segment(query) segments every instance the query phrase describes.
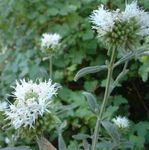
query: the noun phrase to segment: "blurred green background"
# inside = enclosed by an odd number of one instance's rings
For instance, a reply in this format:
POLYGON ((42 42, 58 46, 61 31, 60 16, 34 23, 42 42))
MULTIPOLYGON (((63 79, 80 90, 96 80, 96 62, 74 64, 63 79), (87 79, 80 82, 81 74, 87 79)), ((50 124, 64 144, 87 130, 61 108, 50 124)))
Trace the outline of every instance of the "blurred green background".
MULTIPOLYGON (((79 141, 75 142, 71 135, 78 133, 92 133, 95 122, 95 117, 89 109, 82 92, 84 90, 94 93, 97 97, 100 104, 104 92, 104 88, 106 76, 106 72, 100 73, 93 75, 88 75, 76 82, 73 81, 74 76, 78 70, 84 67, 94 65, 100 65, 104 64, 107 57, 106 52, 107 52, 102 43, 99 42, 91 28, 91 25, 89 21, 89 16, 93 10, 97 8, 101 3, 107 5, 108 8, 113 9, 120 8, 124 9, 125 4, 125 0, 1 0, 0 3, 0 95, 1 101, 4 101, 12 91, 11 85, 12 87, 16 80, 24 78, 34 80, 38 78, 47 79, 49 78, 49 64, 48 60, 42 60, 44 56, 40 48, 40 39, 42 34, 46 32, 59 33, 63 38, 63 43, 61 49, 62 53, 54 59, 53 65, 54 71, 54 82, 59 82, 63 87, 60 91, 56 101, 64 105, 68 105, 72 104, 75 108, 68 111, 60 116, 62 120, 67 120, 68 125, 67 126, 64 133, 64 138, 69 147, 70 150, 75 150, 75 145, 78 145, 79 141)), ((129 65, 130 71, 120 86, 116 88, 112 94, 109 105, 106 113, 109 118, 118 114, 128 116, 132 121, 132 129, 129 138, 132 141, 136 144, 135 150, 141 150, 145 149, 144 146, 149 147, 149 86, 148 82, 149 66, 149 57, 143 57, 140 59, 135 61, 131 61, 129 65)), ((25 139, 16 141, 11 135, 16 133, 11 130, 6 131, 1 129, 0 138, 0 146, 15 145, 30 145, 34 147, 34 141, 30 141, 29 137, 25 139), (5 138, 10 138, 8 143, 5 138)), ((138 0, 139 4, 146 10, 149 10, 149 0, 138 0)), ((51 140, 56 146, 56 132, 54 134, 47 130, 47 138, 51 140)), ((121 65, 115 72, 115 76, 122 70, 121 65)), ((149 38, 146 38, 145 44, 149 43, 149 38)))

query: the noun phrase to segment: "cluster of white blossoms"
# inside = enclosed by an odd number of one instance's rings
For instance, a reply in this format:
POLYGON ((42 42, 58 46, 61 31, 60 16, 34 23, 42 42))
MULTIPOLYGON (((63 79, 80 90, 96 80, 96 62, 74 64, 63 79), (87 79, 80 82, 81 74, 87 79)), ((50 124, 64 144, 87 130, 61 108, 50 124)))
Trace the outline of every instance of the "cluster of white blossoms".
POLYGON ((61 36, 59 34, 55 33, 54 34, 50 33, 45 33, 42 35, 41 42, 41 47, 45 49, 52 49, 56 48, 59 44, 60 39, 61 41, 61 36))
POLYGON ((114 11, 109 10, 104 8, 104 6, 102 5, 96 10, 94 10, 90 16, 90 19, 93 24, 93 29, 96 29, 99 37, 103 37, 105 42, 110 42, 117 45, 126 45, 133 44, 135 43, 135 39, 141 36, 144 36, 149 35, 149 13, 147 12, 146 12, 137 5, 137 1, 133 1, 131 4, 127 4, 125 9, 126 10, 122 11, 118 9, 114 11))
POLYGON ((102 36, 106 34, 107 32, 112 31, 112 27, 113 28, 116 17, 117 12, 115 11, 111 11, 104 8, 104 5, 102 5, 97 9, 99 10, 94 10, 91 16, 90 17, 91 22, 94 24, 93 29, 97 29, 99 33, 99 36, 102 36))
POLYGON ((52 97, 56 95, 57 93, 57 91, 60 87, 61 86, 56 83, 54 84, 53 85, 51 80, 46 81, 42 82, 43 81, 34 82, 31 80, 29 81, 21 80, 18 82, 17 80, 16 85, 17 86, 13 88, 16 90, 12 93, 14 98, 15 98, 15 102, 14 103, 9 105, 8 109, 5 110, 5 113, 7 117, 7 121, 8 120, 12 121, 9 123, 16 129, 17 129, 21 127, 34 127, 35 122, 40 116, 42 117, 46 112, 50 113, 50 108, 52 101, 52 97))
POLYGON ((118 116, 118 117, 112 119, 112 120, 116 126, 118 126, 120 128, 124 129, 129 127, 129 120, 125 117, 118 116))

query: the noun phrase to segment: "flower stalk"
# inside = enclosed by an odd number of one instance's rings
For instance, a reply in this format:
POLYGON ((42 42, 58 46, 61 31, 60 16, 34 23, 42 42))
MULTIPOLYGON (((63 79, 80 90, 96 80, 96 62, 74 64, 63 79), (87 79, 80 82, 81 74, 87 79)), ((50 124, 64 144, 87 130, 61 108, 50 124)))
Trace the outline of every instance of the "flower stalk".
POLYGON ((96 145, 98 140, 98 136, 100 129, 101 125, 100 127, 100 123, 102 119, 107 103, 110 93, 110 91, 112 76, 114 67, 114 63, 116 56, 116 46, 114 49, 113 47, 111 59, 108 67, 107 81, 106 85, 105 92, 103 100, 99 114, 97 118, 96 124, 93 137, 92 144, 92 150, 96 150, 96 145))
POLYGON ((49 63, 50 69, 49 67, 50 71, 49 69, 50 79, 52 79, 53 67, 52 60, 52 56, 51 55, 49 59, 49 63))

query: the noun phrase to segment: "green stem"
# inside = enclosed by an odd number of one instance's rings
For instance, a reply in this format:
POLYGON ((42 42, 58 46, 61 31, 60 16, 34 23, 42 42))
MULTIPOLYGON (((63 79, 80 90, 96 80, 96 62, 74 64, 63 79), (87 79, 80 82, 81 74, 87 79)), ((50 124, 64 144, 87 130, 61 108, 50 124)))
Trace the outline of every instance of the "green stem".
POLYGON ((50 71, 49 69, 50 73, 49 71, 50 75, 50 79, 52 79, 53 66, 52 65, 52 57, 51 55, 49 59, 50 71))
POLYGON ((128 3, 128 0, 125 0, 125 7, 128 3))
POLYGON ((113 69, 115 58, 116 53, 116 49, 115 47, 112 51, 112 54, 109 66, 108 67, 108 71, 107 80, 105 92, 103 101, 101 107, 99 114, 97 118, 95 129, 92 142, 92 150, 96 150, 96 145, 98 140, 98 136, 100 128, 100 123, 102 119, 104 111, 105 111, 105 109, 108 99, 110 90, 110 86, 113 72, 114 67, 113 69))

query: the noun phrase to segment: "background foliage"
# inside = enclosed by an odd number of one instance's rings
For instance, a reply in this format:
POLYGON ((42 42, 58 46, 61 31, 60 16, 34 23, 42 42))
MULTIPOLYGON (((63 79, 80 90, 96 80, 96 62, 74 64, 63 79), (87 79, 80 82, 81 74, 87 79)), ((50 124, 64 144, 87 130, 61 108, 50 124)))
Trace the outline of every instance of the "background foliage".
MULTIPOLYGON (((89 22, 89 16, 92 10, 102 3, 113 9, 118 7, 123 8, 125 3, 124 0, 60 0, 19 0, 5 0, 0 2, 0 60, 0 97, 3 102, 6 98, 7 94, 11 92, 16 79, 26 78, 35 80, 36 78, 49 79, 49 64, 48 60, 43 60, 45 56, 40 50, 40 39, 43 32, 56 32, 62 35, 63 38, 62 51, 61 55, 56 58, 53 63, 54 67, 54 81, 60 82, 63 87, 59 93, 56 101, 65 105, 70 105, 75 109, 67 110, 61 116, 62 119, 67 120, 67 126, 65 130, 64 137, 69 147, 70 150, 75 150, 74 147, 81 141, 75 142, 71 135, 82 132, 83 133, 92 133, 95 122, 95 117, 89 109, 88 105, 81 91, 85 90, 94 93, 97 97, 99 105, 103 96, 106 74, 105 72, 94 75, 89 75, 81 79, 77 82, 73 81, 74 76, 79 69, 87 66, 104 64, 106 57, 106 50, 102 44, 97 40, 89 22)), ((129 64, 130 68, 130 72, 124 79, 121 85, 114 90, 111 97, 109 106, 106 113, 109 118, 117 114, 126 115, 132 120, 131 126, 133 129, 130 134, 129 139, 134 142, 136 146, 134 149, 143 150, 145 146, 149 148, 149 93, 148 95, 149 87, 148 81, 149 65, 149 57, 143 57, 139 60, 133 61, 129 64)), ((9 130, 6 134, 3 129, 0 134, 0 146, 13 145, 27 144, 34 147, 34 141, 30 142, 29 138, 17 141, 16 142, 13 135, 15 131, 9 130), (9 138, 9 142, 5 139, 9 138)), ((46 135, 56 146, 56 134, 52 134, 47 131, 46 135)), ((139 0, 140 5, 146 9, 149 9, 149 5, 148 0, 139 0)), ((121 69, 121 67, 115 71, 115 76, 121 69)), ((148 38, 145 42, 149 42, 148 38)))

